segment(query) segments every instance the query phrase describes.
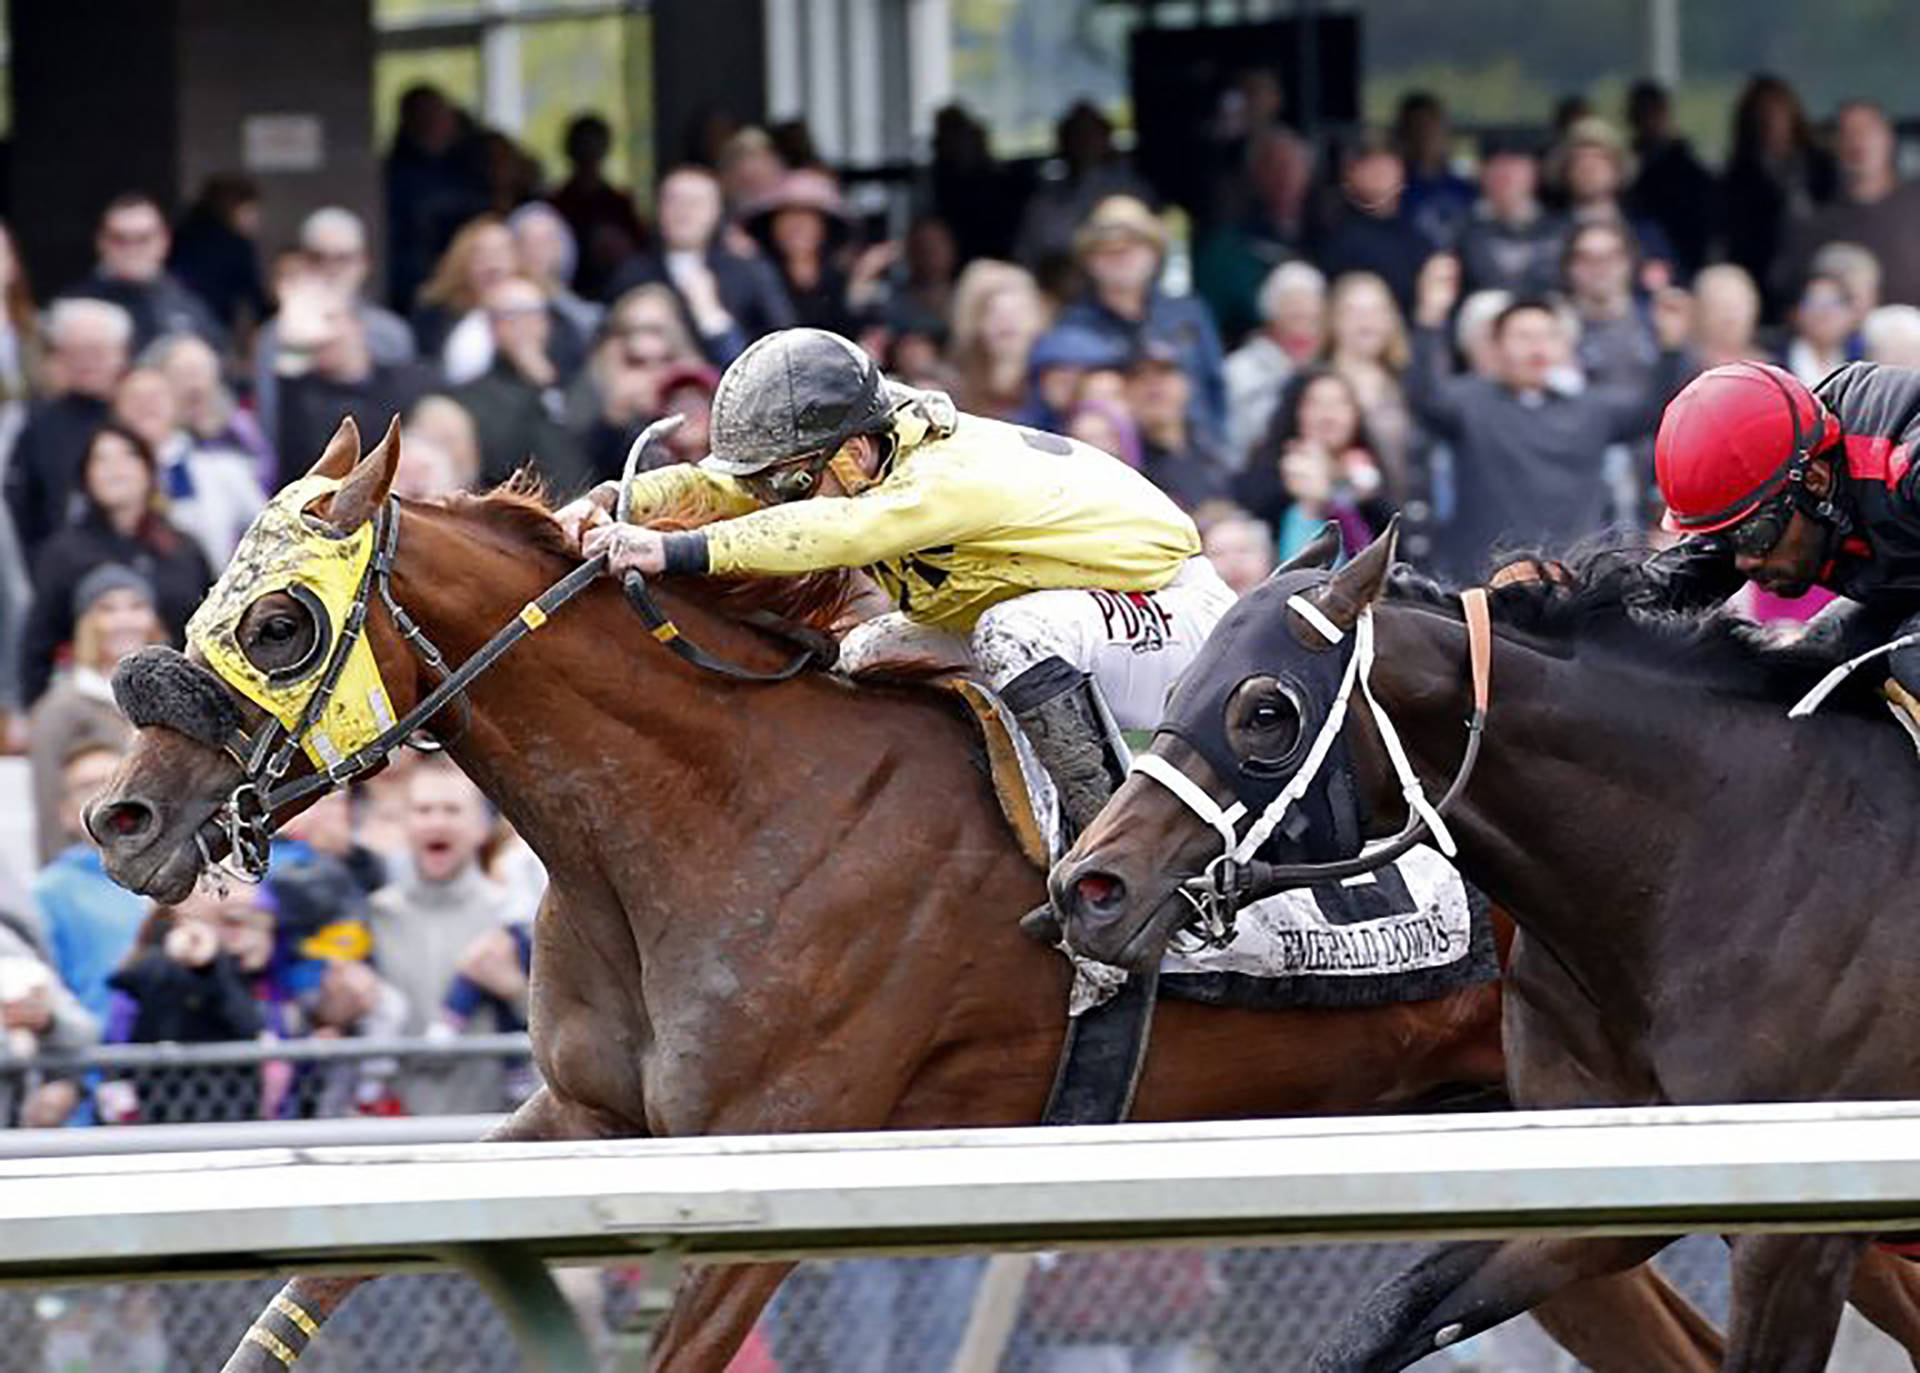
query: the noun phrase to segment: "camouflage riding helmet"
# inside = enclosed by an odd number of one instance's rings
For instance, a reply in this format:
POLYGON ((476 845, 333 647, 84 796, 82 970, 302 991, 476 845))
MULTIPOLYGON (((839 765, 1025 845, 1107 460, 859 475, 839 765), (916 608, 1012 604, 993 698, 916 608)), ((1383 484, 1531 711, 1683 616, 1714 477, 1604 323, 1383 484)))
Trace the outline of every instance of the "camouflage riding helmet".
POLYGON ((816 328, 791 328, 767 335, 750 346, 725 370, 713 397, 710 420, 712 452, 702 466, 736 477, 749 477, 782 462, 813 454, 830 455, 853 436, 886 428, 893 403, 879 367, 859 346, 838 335, 816 328))

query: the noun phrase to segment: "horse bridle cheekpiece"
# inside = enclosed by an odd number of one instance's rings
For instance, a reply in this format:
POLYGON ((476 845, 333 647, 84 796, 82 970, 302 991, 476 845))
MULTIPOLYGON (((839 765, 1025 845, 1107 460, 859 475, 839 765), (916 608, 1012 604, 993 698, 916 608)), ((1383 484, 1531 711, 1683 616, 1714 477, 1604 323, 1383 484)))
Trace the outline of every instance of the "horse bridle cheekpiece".
MULTIPOLYGON (((117 704, 136 729, 160 724, 230 756, 244 774, 208 826, 228 840, 228 863, 243 880, 257 881, 266 875, 274 816, 291 804, 359 778, 411 741, 519 640, 538 629, 607 570, 605 554, 585 561, 525 606, 455 670, 395 597, 391 583, 400 525, 398 507, 390 497, 372 520, 346 534, 309 511, 341 486, 337 479, 310 475, 282 490, 256 519, 227 568, 187 626, 187 640, 205 665, 167 646, 148 647, 123 661, 112 682, 117 704), (273 592, 286 592, 308 611, 314 626, 314 645, 297 663, 271 672, 254 665, 239 642, 239 628, 250 606, 273 592), (396 630, 439 681, 405 716, 397 719, 364 627, 373 597, 377 594, 396 630), (247 733, 229 689, 261 708, 266 718, 253 733, 247 733), (314 771, 289 780, 286 774, 303 751, 314 771)), ((638 573, 626 578, 625 592, 657 639, 697 667, 747 681, 783 681, 818 659, 821 651, 809 642, 781 672, 758 673, 716 660, 688 642, 655 602, 638 573)), ((629 482, 647 449, 673 428, 678 416, 652 425, 635 441, 626 464, 629 482)), ((195 838, 207 868, 213 865, 205 828, 195 838)))
POLYGON ((1235 798, 1226 807, 1170 762, 1148 750, 1135 755, 1130 769, 1164 786, 1219 835, 1223 851, 1202 874, 1181 883, 1203 942, 1220 948, 1233 940, 1235 915, 1242 906, 1281 891, 1354 877, 1389 864, 1427 837, 1450 859, 1458 850, 1442 816, 1466 785, 1477 757, 1487 707, 1491 637, 1486 591, 1478 588, 1461 593, 1469 634, 1474 700, 1465 755, 1450 787, 1439 803, 1430 803, 1392 723, 1370 687, 1375 645, 1371 605, 1360 610, 1351 635, 1331 620, 1308 595, 1334 575, 1318 569, 1282 573, 1257 589, 1221 624, 1206 652, 1206 673, 1190 671, 1176 690, 1159 731, 1181 739, 1207 761, 1235 798), (1399 835, 1370 846, 1363 844, 1365 817, 1344 735, 1348 708, 1357 686, 1401 785, 1409 816, 1399 835), (1299 715, 1298 737, 1285 758, 1261 762, 1242 758, 1228 741, 1227 720, 1231 699, 1248 681, 1269 676, 1299 715), (1303 653, 1284 614, 1272 614, 1274 601, 1304 622, 1323 647, 1303 653), (1295 863, 1267 862, 1258 857, 1281 840, 1310 861, 1295 863))

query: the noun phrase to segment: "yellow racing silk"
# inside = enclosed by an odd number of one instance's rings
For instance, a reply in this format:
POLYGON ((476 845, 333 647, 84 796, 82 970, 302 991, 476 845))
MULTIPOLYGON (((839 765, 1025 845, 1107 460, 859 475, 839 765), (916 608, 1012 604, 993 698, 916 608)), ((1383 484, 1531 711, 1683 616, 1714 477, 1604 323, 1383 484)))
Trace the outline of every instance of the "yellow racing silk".
MULTIPOLYGON (((187 625, 187 642, 229 686, 294 730, 322 679, 339 633, 347 620, 374 549, 375 520, 344 536, 323 520, 305 513, 314 503, 338 490, 338 480, 310 475, 280 491, 246 532, 231 561, 187 625), (323 608, 319 652, 308 659, 305 669, 290 679, 273 678, 249 662, 236 634, 246 610, 265 594, 302 588, 323 608)), ((304 740, 305 751, 316 766, 325 769, 369 743, 396 719, 366 634, 354 644, 332 696, 304 740)))
POLYGON ((957 632, 969 632, 981 613, 1003 600, 1040 589, 1158 590, 1201 548, 1193 521, 1138 472, 1097 449, 1059 436, 949 411, 949 423, 931 426, 906 419, 897 428, 898 453, 880 480, 855 497, 822 497, 762 508, 738 481, 693 467, 668 468, 635 479, 634 519, 694 497, 731 517, 705 528, 712 574, 784 575, 838 567, 865 568, 912 620, 957 632))

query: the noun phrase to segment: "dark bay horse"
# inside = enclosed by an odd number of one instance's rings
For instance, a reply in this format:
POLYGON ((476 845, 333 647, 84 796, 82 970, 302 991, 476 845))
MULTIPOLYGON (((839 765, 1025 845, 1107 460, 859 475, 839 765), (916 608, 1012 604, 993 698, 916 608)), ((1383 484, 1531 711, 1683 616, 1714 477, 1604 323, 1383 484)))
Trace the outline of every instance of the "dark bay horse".
MULTIPOLYGON (((1643 617, 1631 611, 1635 569, 1622 559, 1588 568, 1568 586, 1542 582, 1495 591, 1491 708, 1482 756, 1450 818, 1464 872, 1518 921, 1505 1008, 1510 1090, 1520 1106, 1890 1098, 1920 1093, 1920 1017, 1909 984, 1920 959, 1920 929, 1911 916, 1920 779, 1906 739, 1866 692, 1807 721, 1789 723, 1785 709, 1818 675, 1810 656, 1763 651, 1729 621, 1643 617)), ((1469 638, 1457 601, 1415 578, 1390 579, 1390 535, 1336 574, 1294 568, 1249 595, 1224 621, 1179 688, 1152 750, 1220 803, 1242 796, 1262 759, 1292 760, 1330 714, 1300 688, 1343 649, 1312 623, 1316 608, 1351 652, 1362 615, 1371 615, 1378 650, 1371 684, 1431 795, 1461 767, 1470 707, 1469 638)), ((1394 1369, 1522 1311, 1571 1280, 1644 1262, 1667 1240, 1606 1238, 1450 1245, 1387 1288, 1320 1352, 1324 1368, 1394 1369)), ((1184 909, 1173 888, 1219 854, 1223 839, 1161 781, 1135 774, 1053 874, 1052 893, 1075 947, 1114 961, 1152 957, 1184 909)), ((1861 1235, 1737 1236, 1727 1368, 1778 1370, 1824 1369, 1848 1285, 1864 1308, 1916 1353, 1910 1281, 1861 1235)), ((1356 697, 1342 727, 1378 834, 1398 826, 1406 810, 1378 728, 1356 697)))
MULTIPOLYGON (((538 852, 553 879, 536 925, 531 1026, 542 1086, 498 1134, 516 1140, 1032 1123, 1042 1110, 1062 1037, 1067 964, 1018 935, 1015 920, 1044 890, 1001 818, 967 722, 935 688, 861 685, 815 671, 774 686, 747 686, 696 670, 655 643, 610 583, 601 582, 473 683, 465 727, 449 726, 451 752, 538 852)), ((1370 1110, 1412 1103, 1441 1084, 1499 1080, 1498 988, 1485 987, 1425 1004, 1357 1011, 1239 1012, 1168 1003, 1136 1104, 1141 1119, 1185 1119, 1370 1110)), ((397 523, 392 593, 455 664, 576 562, 546 512, 524 494, 388 505, 399 449, 393 435, 365 456, 345 430, 314 470, 344 484, 314 512, 344 532, 389 509, 397 523)), ((222 752, 160 725, 147 727, 89 819, 116 880, 163 898, 178 897, 203 866, 195 838, 237 783, 238 766, 222 752)), ((1718 1337, 1653 1275, 1643 1272, 1583 1288, 1546 1318, 1593 1368, 1633 1370, 1710 1368, 1718 1337)), ((689 1268, 655 1359, 668 1370, 721 1370, 786 1270, 785 1265, 689 1268)), ((705 582, 659 588, 684 633, 718 657, 765 669, 780 663, 785 647, 737 618, 743 604, 831 620, 834 600, 766 581, 731 589, 705 582)), ((297 599, 272 591, 248 608, 240 641, 265 666, 312 648, 297 599)), ((402 714, 433 681, 376 600, 367 625, 382 679, 402 714)), ((322 1321, 360 1278, 299 1278, 285 1293, 322 1321)), ((249 1343, 228 1368, 268 1373, 281 1363, 249 1343)))

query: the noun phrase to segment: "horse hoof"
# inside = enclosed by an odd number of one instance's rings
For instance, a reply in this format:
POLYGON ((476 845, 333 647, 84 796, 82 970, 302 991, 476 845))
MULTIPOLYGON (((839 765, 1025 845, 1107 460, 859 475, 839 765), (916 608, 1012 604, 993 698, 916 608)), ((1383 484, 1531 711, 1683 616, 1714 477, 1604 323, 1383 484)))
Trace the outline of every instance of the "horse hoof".
POLYGON ((1043 904, 1023 916, 1019 923, 1020 932, 1030 939, 1048 948, 1057 947, 1062 941, 1064 932, 1050 904, 1043 904))

